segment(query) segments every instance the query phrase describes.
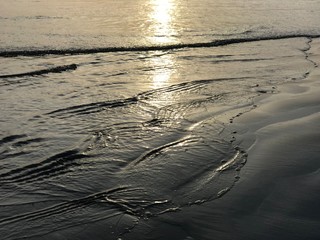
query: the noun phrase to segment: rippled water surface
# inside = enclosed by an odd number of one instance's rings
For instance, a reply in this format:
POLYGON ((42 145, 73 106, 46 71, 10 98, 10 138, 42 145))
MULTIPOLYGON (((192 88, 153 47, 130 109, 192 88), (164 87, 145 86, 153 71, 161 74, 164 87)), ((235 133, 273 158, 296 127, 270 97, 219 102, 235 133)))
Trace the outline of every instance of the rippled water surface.
MULTIPOLYGON (((229 191, 240 177, 241 167, 246 163, 247 153, 234 143, 234 133, 229 127, 236 117, 256 107, 251 100, 258 95, 277 93, 278 84, 306 78, 316 66, 309 56, 314 39, 319 37, 319 1, 218 1, 142 0, 50 1, 0 0, 0 103, 0 233, 7 239, 59 239, 64 236, 74 239, 80 236, 86 239, 117 239, 160 216, 190 208, 221 197, 229 191)), ((137 230, 140 240, 146 236, 137 230)))
POLYGON ((113 47, 137 45, 155 45, 173 43, 186 43, 203 42, 234 37, 246 37, 254 35, 274 36, 281 34, 319 34, 317 19, 318 21, 319 4, 317 0, 297 1, 282 1, 270 0, 262 2, 257 0, 241 1, 202 0, 198 1, 166 0, 162 1, 158 0, 115 0, 65 1, 61 0, 51 1, 37 1, 16 0, 12 1, 1 1, 1 33, 0 48, 4 50, 17 48, 22 49, 74 48, 113 47))

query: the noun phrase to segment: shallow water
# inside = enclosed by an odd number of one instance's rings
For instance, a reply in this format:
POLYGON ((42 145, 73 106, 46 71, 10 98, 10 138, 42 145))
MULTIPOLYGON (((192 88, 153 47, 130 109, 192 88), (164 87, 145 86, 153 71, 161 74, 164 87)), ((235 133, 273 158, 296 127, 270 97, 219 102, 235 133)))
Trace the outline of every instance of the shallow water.
MULTIPOLYGON (((0 182, 0 233, 7 239, 59 239, 63 237, 89 239, 110 239, 125 238, 129 231, 140 239, 146 237, 144 227, 148 220, 165 218, 171 212, 181 212, 222 197, 230 191, 241 175, 241 169, 247 160, 247 150, 235 142, 235 132, 230 126, 235 118, 257 107, 252 100, 259 95, 277 93, 279 84, 306 79, 318 64, 312 60, 313 43, 320 35, 318 11, 320 7, 319 1, 236 1, 132 1, 128 0, 114 1, 1 1, 0 16, 0 65, 0 182)), ((155 227, 151 220, 148 228, 173 229, 171 239, 180 239, 197 232, 191 223, 178 221, 176 228, 171 220, 169 225, 164 222, 155 227)), ((209 229, 216 225, 213 216, 208 214, 209 229)), ((207 232, 202 225, 202 237, 207 232)))

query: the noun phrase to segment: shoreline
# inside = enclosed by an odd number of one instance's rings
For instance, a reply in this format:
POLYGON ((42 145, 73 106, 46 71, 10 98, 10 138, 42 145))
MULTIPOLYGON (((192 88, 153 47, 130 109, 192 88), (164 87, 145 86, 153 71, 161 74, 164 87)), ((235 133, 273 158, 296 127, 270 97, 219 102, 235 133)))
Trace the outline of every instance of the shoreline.
MULTIPOLYGON (((241 170, 240 179, 228 194, 211 204, 218 212, 222 209, 227 210, 222 215, 223 228, 231 230, 224 233, 216 233, 220 239, 301 239, 315 240, 320 238, 319 223, 320 210, 317 206, 320 200, 320 163, 319 159, 320 153, 320 100, 319 96, 320 86, 320 69, 314 60, 315 67, 306 79, 282 84, 278 86, 279 93, 258 97, 253 101, 259 106, 234 119, 232 125, 237 131, 235 144, 248 151, 247 162, 241 170)), ((319 49, 320 42, 318 38, 316 49, 319 49)))
POLYGON ((229 194, 225 196, 221 203, 226 208, 231 205, 236 207, 233 214, 234 227, 244 239, 319 239, 320 235, 318 227, 320 212, 316 206, 320 199, 320 194, 318 190, 320 186, 320 164, 319 160, 320 132, 320 103, 319 94, 320 86, 319 82, 320 72, 317 67, 311 76, 302 81, 280 85, 278 94, 269 96, 257 102, 260 106, 234 120, 235 126, 240 128, 240 135, 236 137, 240 146, 248 150, 248 161, 241 171, 240 180, 229 194))
MULTIPOLYGON (((195 205, 180 212, 169 213, 164 216, 158 216, 157 220, 142 221, 134 231, 125 235, 123 239, 134 239, 141 237, 141 233, 147 232, 145 239, 199 239, 204 240, 219 239, 223 240, 240 239, 264 240, 265 239, 316 240, 320 238, 319 223, 320 210, 317 206, 320 200, 320 159, 320 100, 319 96, 320 86, 320 70, 317 65, 305 79, 286 83, 278 86, 278 93, 258 96, 253 100, 257 107, 234 118, 232 122, 227 128, 236 131, 234 145, 247 150, 248 154, 247 162, 240 171, 240 178, 229 192, 222 197, 200 205, 195 205)), ((320 45, 319 39, 317 45, 318 49, 320 45)))

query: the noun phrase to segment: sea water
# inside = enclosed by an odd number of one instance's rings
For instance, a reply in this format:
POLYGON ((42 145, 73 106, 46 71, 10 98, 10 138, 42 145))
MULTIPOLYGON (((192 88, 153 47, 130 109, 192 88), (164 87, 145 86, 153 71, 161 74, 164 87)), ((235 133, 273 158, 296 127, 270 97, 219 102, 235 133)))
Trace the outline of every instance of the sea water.
POLYGON ((0 184, 0 234, 5 239, 81 239, 110 239, 125 238, 127 233, 135 231, 139 239, 152 239, 152 235, 138 230, 141 225, 149 225, 149 229, 166 227, 172 231, 171 239, 183 239, 186 232, 196 231, 187 223, 167 226, 156 221, 161 217, 221 198, 231 190, 241 175, 241 167, 246 163, 247 151, 236 144, 234 134, 230 127, 235 118, 257 107, 252 99, 260 95, 277 93, 279 84, 305 79, 317 65, 310 58, 313 40, 320 36, 319 20, 320 2, 315 0, 301 1, 251 0, 247 1, 173 0, 130 0, 52 1, 0 0, 0 7, 0 184))

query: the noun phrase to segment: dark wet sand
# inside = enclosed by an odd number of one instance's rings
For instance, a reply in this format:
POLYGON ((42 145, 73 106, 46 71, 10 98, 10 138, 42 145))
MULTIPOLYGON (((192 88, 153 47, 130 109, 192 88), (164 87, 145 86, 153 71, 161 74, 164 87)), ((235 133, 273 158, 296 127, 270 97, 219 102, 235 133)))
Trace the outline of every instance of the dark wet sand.
POLYGON ((219 202, 221 208, 228 209, 228 206, 232 206, 230 210, 230 226, 241 239, 320 239, 319 225, 320 215, 319 203, 320 199, 320 163, 319 159, 320 153, 320 119, 319 74, 297 85, 293 84, 280 87, 281 94, 270 97, 261 101, 262 106, 235 121, 243 132, 239 138, 243 145, 251 144, 246 140, 256 138, 248 153, 249 155, 247 164, 242 170, 241 179, 234 189, 219 202))
POLYGON ((241 170, 240 179, 229 193, 214 201, 184 209, 180 212, 161 216, 151 221, 141 222, 134 231, 127 235, 124 239, 137 239, 140 233, 145 231, 145 239, 266 239, 314 240, 320 239, 320 210, 319 206, 320 198, 320 117, 320 72, 317 65, 305 80, 279 86, 279 94, 264 96, 255 100, 257 108, 235 119, 231 127, 237 132, 235 143, 248 150, 248 162, 241 170))

